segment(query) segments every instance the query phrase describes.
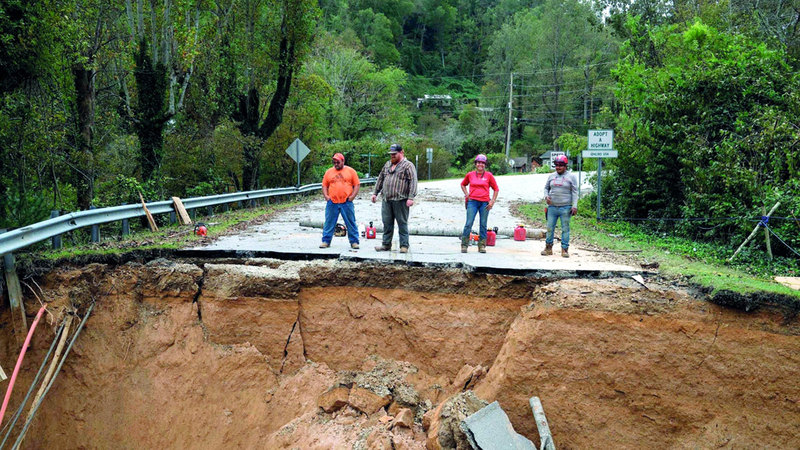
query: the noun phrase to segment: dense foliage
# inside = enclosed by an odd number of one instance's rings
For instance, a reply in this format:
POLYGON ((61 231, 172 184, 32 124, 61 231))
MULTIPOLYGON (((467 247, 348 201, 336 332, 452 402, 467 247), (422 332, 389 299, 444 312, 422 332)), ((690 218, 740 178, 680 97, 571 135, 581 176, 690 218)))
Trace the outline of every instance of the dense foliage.
MULTIPOLYGON (((616 138, 621 154, 617 162, 610 193, 609 212, 623 217, 644 218, 713 218, 709 221, 679 222, 677 229, 684 235, 702 238, 740 240, 738 230, 747 228, 748 221, 723 219, 740 217, 759 218, 762 206, 768 209, 778 200, 782 200, 789 211, 797 208, 800 148, 797 126, 800 122, 797 93, 799 77, 788 64, 785 52, 768 48, 745 37, 728 35, 698 21, 688 26, 670 25, 640 33, 640 22, 632 18, 628 25, 638 41, 626 45, 616 72, 618 80, 617 98, 621 107, 616 138), (651 48, 647 53, 638 52, 636 47, 651 48)), ((794 232, 784 236, 800 244, 794 232)))
MULTIPOLYGON (((0 5, 0 227, 21 226, 47 217, 51 209, 66 211, 137 201, 139 192, 149 199, 288 185, 297 182, 294 164, 284 150, 298 137, 313 151, 302 163, 302 183, 319 181, 333 152, 340 151, 361 174, 373 173, 386 161, 388 144, 401 141, 423 178, 427 177, 426 148, 434 148, 431 177, 459 176, 471 168, 475 154, 488 153, 493 173, 508 171, 507 156, 537 157, 550 150, 564 150, 573 157, 584 147, 587 129, 615 128, 620 157, 609 164, 607 214, 636 218, 755 217, 781 199, 778 216, 794 218, 800 208, 797 75, 800 44, 799 12, 793 2, 722 0, 193 0, 46 0, 34 2, 7 0, 0 5)), ((679 223, 671 228, 687 237, 736 243, 755 225, 749 220, 679 223)), ((800 248, 796 221, 776 219, 769 224, 792 245, 800 248)))

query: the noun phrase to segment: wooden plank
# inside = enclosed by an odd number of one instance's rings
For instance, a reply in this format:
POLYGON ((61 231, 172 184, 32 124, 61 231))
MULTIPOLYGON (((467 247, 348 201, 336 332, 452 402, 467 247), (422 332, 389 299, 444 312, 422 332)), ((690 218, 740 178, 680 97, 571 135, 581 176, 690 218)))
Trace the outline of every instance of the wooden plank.
POLYGON ((182 225, 191 225, 192 221, 182 203, 181 199, 178 197, 172 197, 173 204, 179 220, 182 225))
POLYGON ((796 290, 800 290, 800 277, 783 277, 777 276, 774 277, 775 281, 786 286, 796 290))
POLYGON ((140 199, 149 224, 151 231, 157 232, 158 228, 154 220, 152 215, 149 210, 148 210, 144 201, 141 193, 139 193, 140 199))
POLYGON ((30 421, 34 414, 36 406, 41 398, 55 371, 56 367, 61 359, 62 352, 69 333, 70 327, 74 316, 70 314, 66 317, 63 330, 56 351, 55 355, 52 360, 50 366, 32 403, 26 420, 30 421))
POLYGON ((15 259, 13 254, 10 253, 3 255, 5 277, 9 300, 12 311, 12 321, 14 328, 17 344, 21 346, 24 342, 27 332, 27 321, 24 309, 21 286, 15 268, 15 259))
POLYGON ((4 381, 8 378, 7 377, 5 373, 2 368, 1 366, 0 368, 0 382, 4 381))

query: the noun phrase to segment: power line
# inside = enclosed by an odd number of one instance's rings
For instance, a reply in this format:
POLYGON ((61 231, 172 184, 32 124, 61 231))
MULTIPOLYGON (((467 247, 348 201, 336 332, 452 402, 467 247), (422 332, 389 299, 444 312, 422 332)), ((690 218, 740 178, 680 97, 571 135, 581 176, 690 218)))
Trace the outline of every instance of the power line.
MULTIPOLYGON (((472 76, 456 75, 430 76, 426 77, 418 75, 411 75, 412 78, 425 80, 448 79, 459 79, 470 80, 474 78, 497 77, 506 78, 512 72, 517 76, 532 75, 543 73, 553 72, 553 69, 541 69, 541 70, 529 72, 523 72, 513 71, 471 75, 472 76)), ((616 64, 616 60, 612 61, 604 61, 597 63, 587 65, 572 67, 566 67, 559 70, 562 72, 567 71, 584 70, 588 67, 594 67, 611 64, 616 64)))

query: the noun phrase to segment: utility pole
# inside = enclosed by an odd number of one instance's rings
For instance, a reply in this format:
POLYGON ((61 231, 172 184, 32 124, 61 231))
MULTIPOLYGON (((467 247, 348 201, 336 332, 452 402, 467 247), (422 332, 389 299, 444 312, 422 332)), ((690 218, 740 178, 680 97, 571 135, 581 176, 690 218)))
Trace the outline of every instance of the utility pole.
POLYGON ((372 175, 371 170, 371 157, 374 156, 380 156, 376 154, 372 154, 371 151, 366 154, 360 154, 360 156, 364 156, 368 157, 368 170, 367 175, 370 176, 372 175))
POLYGON ((511 72, 510 75, 509 93, 508 112, 508 116, 507 135, 505 153, 506 159, 508 160, 510 156, 510 145, 511 129, 512 113, 513 91, 513 72, 511 72))

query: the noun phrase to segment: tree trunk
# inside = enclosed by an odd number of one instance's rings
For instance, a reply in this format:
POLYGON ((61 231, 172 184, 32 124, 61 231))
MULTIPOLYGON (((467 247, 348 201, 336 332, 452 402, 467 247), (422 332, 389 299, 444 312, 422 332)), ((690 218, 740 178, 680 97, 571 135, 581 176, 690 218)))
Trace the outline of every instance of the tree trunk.
POLYGON ((294 43, 289 41, 287 29, 286 31, 282 25, 282 36, 280 45, 278 78, 275 92, 270 102, 266 118, 258 131, 258 136, 263 140, 267 140, 274 132, 281 123, 283 111, 289 97, 292 82, 294 67, 296 62, 294 52, 294 43))
POLYGON ((93 186, 95 170, 93 139, 95 95, 94 84, 94 71, 77 63, 72 69, 76 98, 77 126, 77 152, 75 158, 75 165, 78 171, 76 178, 77 201, 79 210, 88 210, 92 203, 93 197, 93 186))
MULTIPOLYGON (((253 138, 258 134, 259 110, 259 96, 258 92, 255 88, 251 88, 246 95, 241 97, 238 111, 234 118, 238 123, 239 131, 245 136, 253 138)), ((250 140, 246 140, 243 146, 242 189, 245 190, 253 190, 257 184, 260 146, 250 140)))
POLYGON ((243 162, 242 189, 246 191, 255 190, 257 185, 259 174, 259 153, 260 147, 250 142, 245 144, 243 147, 243 151, 244 155, 243 162))
POLYGON ((165 110, 165 99, 167 88, 167 82, 166 67, 162 64, 153 65, 148 52, 148 46, 145 40, 143 39, 136 55, 136 66, 134 70, 134 76, 137 82, 138 98, 138 103, 135 113, 137 118, 135 126, 140 146, 140 164, 142 175, 142 179, 146 181, 152 178, 153 172, 160 166, 163 144, 163 131, 167 122, 171 117, 165 110))

